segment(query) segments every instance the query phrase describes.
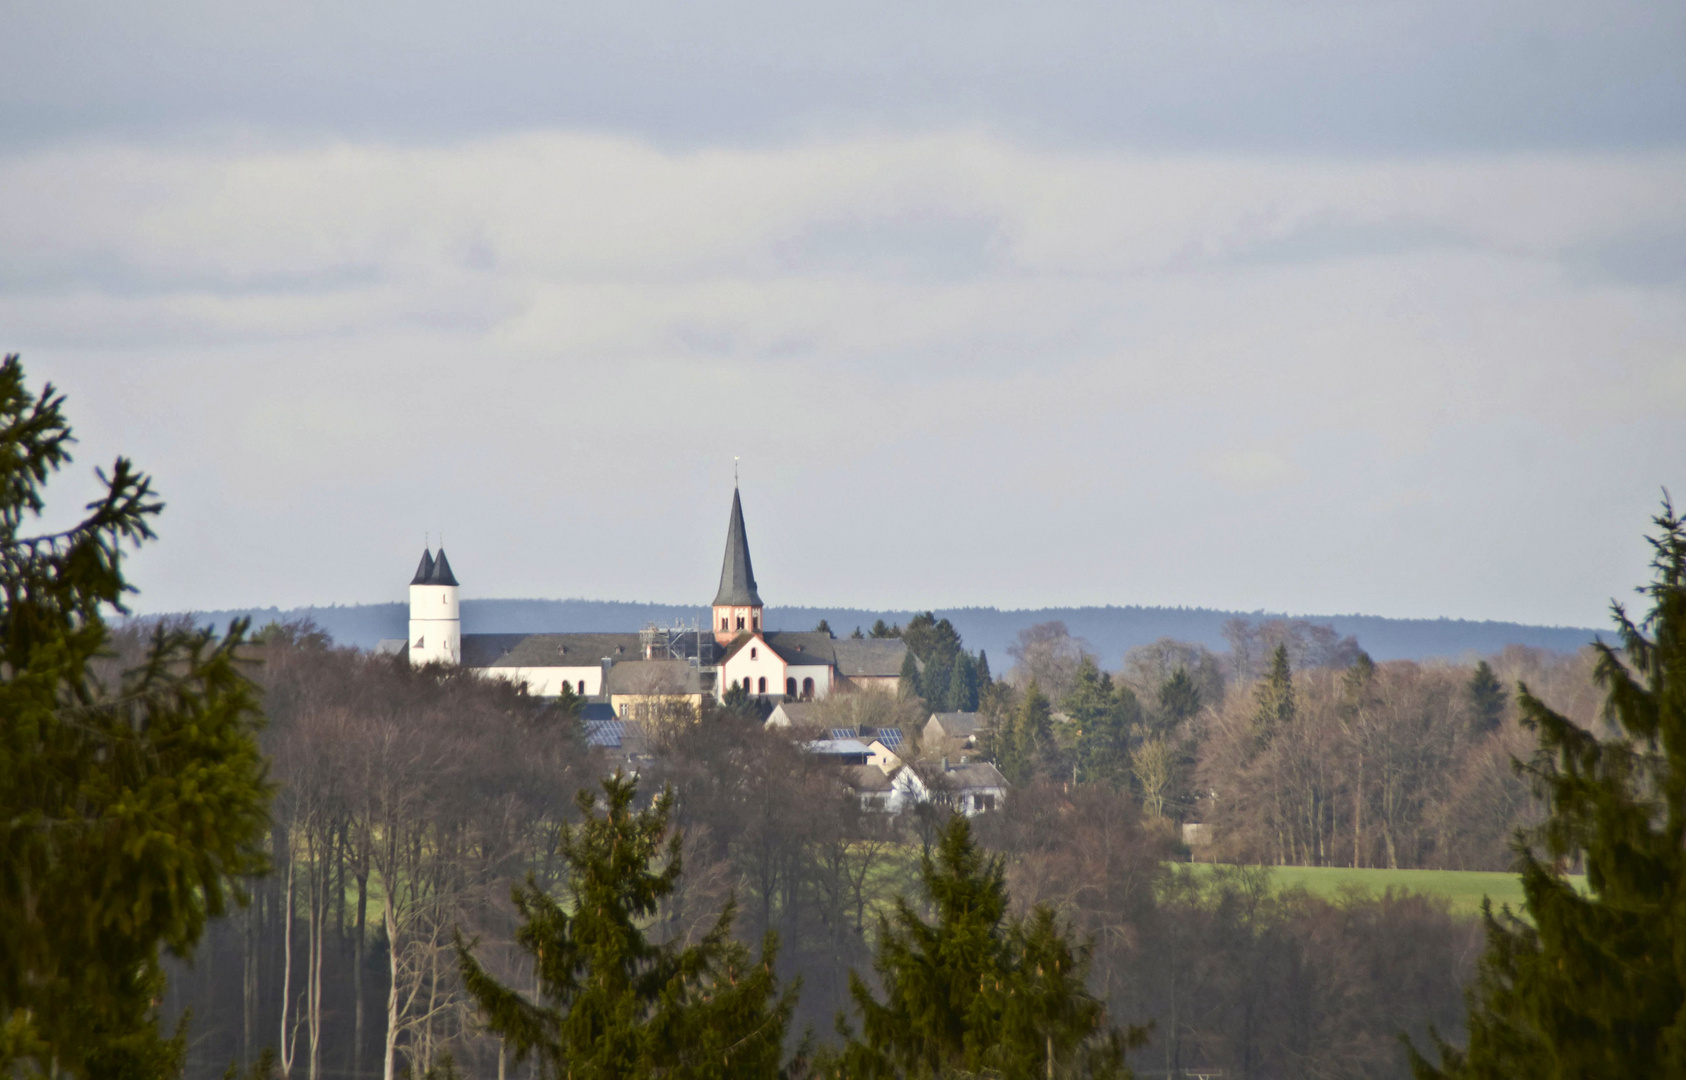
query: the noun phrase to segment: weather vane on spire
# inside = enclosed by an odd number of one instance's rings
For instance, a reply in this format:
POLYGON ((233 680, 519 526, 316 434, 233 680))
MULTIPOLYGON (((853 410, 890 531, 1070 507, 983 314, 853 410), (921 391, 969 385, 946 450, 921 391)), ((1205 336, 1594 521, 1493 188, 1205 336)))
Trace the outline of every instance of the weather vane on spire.
POLYGON ((737 487, 739 483, 739 458, 734 455, 734 487, 737 487))

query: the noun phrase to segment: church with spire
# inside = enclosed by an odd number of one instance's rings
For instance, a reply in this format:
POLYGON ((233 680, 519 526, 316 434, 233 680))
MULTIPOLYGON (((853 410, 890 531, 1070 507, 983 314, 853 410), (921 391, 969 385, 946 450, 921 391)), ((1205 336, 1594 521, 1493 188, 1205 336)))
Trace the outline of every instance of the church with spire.
POLYGON ((408 639, 383 641, 377 651, 405 655, 411 664, 461 667, 522 685, 535 695, 556 696, 566 690, 627 719, 638 719, 680 701, 699 707, 705 697, 720 700, 735 689, 773 702, 811 700, 868 686, 896 690, 907 653, 901 639, 836 639, 827 631, 770 630, 754 574, 740 491, 734 486, 720 580, 706 626, 648 627, 623 633, 462 634, 457 581, 444 551, 425 550, 409 588, 410 618, 408 639))

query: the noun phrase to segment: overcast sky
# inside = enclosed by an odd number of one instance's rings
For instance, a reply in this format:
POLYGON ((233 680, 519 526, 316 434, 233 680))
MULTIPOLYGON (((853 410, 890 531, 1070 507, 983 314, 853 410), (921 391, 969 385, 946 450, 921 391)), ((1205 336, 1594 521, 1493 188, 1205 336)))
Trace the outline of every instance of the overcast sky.
POLYGON ((896 3, 51 3, 22 0, 0 10, 0 346, 66 390, 83 446, 61 499, 82 500, 92 466, 123 451, 153 473, 169 505, 158 544, 134 563, 142 610, 400 600, 427 533, 443 535, 465 595, 708 602, 717 578, 736 456, 762 597, 771 605, 1157 604, 1603 625, 1605 605, 1645 577, 1644 529, 1665 484, 1686 501, 1686 6, 1612 1, 896 3))

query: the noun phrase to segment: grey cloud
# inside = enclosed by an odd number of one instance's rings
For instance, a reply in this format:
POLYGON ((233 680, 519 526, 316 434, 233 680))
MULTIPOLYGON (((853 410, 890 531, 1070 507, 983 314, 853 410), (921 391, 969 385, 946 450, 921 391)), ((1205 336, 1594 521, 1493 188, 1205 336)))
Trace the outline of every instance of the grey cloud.
POLYGON ((88 133, 189 131, 222 125, 423 140, 546 126, 625 131, 669 145, 778 139, 817 128, 982 124, 1043 141, 1166 147, 1388 149, 1678 145, 1686 131, 1686 69, 1680 62, 1686 9, 1649 0, 1575 0, 1411 3, 1208 0, 1198 3, 785 3, 593 2, 401 3, 228 5, 205 0, 168 3, 11 5, 3 17, 9 56, 0 78, 0 132, 14 144, 88 133))

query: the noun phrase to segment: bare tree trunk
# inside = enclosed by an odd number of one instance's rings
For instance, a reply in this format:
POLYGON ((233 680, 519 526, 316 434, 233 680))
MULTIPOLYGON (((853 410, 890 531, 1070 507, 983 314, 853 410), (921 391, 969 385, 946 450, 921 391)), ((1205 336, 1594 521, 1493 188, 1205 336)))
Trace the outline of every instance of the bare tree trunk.
POLYGON ((309 1080, 319 1080, 322 1025, 322 960, 326 913, 328 868, 320 863, 312 850, 311 877, 309 959, 309 983, 307 987, 307 1021, 310 1051, 309 1080))
POLYGON ((358 889, 354 949, 353 989, 354 1007, 353 1072, 360 1075, 365 1060, 364 1049, 364 1012, 365 1006, 363 980, 366 954, 367 872, 365 869, 356 876, 358 889))
POLYGON ((1355 818, 1353 868, 1359 868, 1362 860, 1363 811, 1364 803, 1364 757, 1361 751, 1357 757, 1357 781, 1354 793, 1354 812, 1355 818))
POLYGON ((294 1061, 294 1045, 288 1040, 288 1023, 291 1000, 291 970, 292 964, 291 931, 293 918, 294 882, 294 864, 289 843, 284 850, 283 855, 287 862, 286 882, 284 891, 283 942, 283 982, 280 1021, 280 1066, 283 1077, 289 1077, 294 1061))
POLYGON ((395 1056, 399 1015, 399 965, 397 936, 398 930, 394 908, 393 883, 383 876, 384 910, 383 914, 388 940, 390 986, 388 996, 383 1075, 384 1080, 395 1080, 395 1056))

